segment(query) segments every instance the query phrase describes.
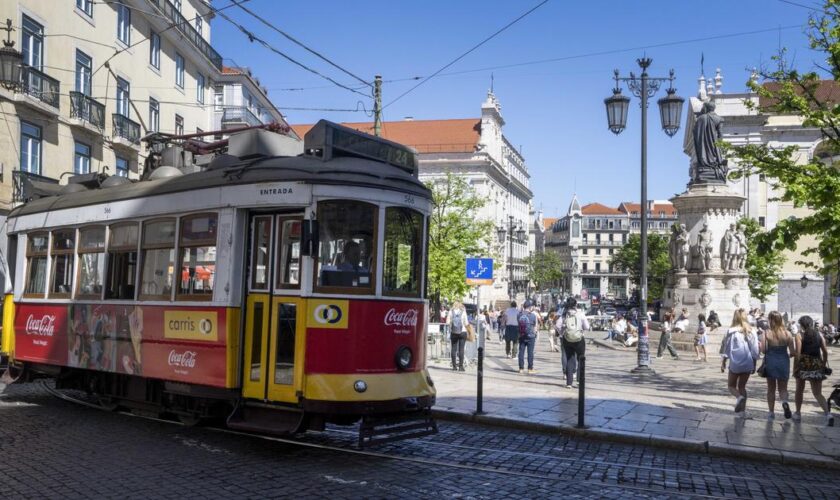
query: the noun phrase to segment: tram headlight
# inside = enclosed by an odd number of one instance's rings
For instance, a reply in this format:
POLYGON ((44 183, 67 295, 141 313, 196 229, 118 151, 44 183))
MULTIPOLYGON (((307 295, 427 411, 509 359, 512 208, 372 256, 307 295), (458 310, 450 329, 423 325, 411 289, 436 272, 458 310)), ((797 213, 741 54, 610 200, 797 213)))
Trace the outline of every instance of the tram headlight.
POLYGON ((403 370, 407 369, 411 364, 413 356, 410 348, 406 346, 401 346, 397 351, 395 357, 396 364, 398 369, 403 370))
POLYGON ((354 390, 359 393, 364 393, 367 389, 367 383, 362 380, 356 380, 354 384, 354 390))

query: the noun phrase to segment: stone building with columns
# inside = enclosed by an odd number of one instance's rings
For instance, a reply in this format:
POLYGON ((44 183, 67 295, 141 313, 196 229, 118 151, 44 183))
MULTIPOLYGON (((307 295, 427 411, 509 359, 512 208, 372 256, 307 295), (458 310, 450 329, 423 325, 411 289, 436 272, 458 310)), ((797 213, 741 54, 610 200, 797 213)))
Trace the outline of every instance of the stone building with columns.
MULTIPOLYGON (((443 181, 448 171, 465 179, 476 193, 487 201, 485 206, 475 215, 475 219, 491 220, 496 228, 505 230, 504 241, 499 238, 495 229, 492 236, 493 248, 487 249, 487 255, 495 256, 494 285, 481 287, 482 304, 504 305, 510 297, 524 299, 528 282, 524 261, 532 250, 530 246, 529 215, 533 195, 530 189, 530 175, 523 155, 503 133, 505 123, 500 102, 491 90, 481 105, 479 118, 421 120, 409 119, 382 122, 382 137, 413 147, 419 154, 419 177, 426 182, 443 181), (513 282, 509 281, 512 264, 513 282)), ((373 122, 342 123, 341 124, 367 133, 373 133, 373 122)), ((293 129, 302 137, 311 125, 293 125, 293 129)))

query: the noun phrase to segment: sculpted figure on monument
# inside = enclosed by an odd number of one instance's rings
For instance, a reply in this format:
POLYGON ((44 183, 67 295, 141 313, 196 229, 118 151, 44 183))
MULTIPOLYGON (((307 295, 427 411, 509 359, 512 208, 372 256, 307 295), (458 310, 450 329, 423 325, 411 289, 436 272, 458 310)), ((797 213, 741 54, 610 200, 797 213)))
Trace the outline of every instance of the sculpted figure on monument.
POLYGON ((745 269, 747 253, 748 248, 747 243, 746 237, 742 226, 738 223, 737 230, 735 236, 738 246, 738 250, 737 265, 732 269, 736 268, 739 270, 743 270, 745 269))
POLYGON ((689 240, 689 234, 684 224, 679 224, 679 226, 676 238, 677 256, 677 270, 685 270, 687 267, 690 251, 689 240))
POLYGON ((712 254, 713 252, 712 234, 708 227, 708 223, 704 223, 702 228, 698 233, 696 245, 699 259, 699 268, 704 271, 707 271, 711 269, 712 254))
POLYGON ((677 240, 679 232, 679 227, 676 223, 671 226, 671 231, 669 239, 668 248, 668 253, 671 266, 671 269, 678 269, 678 263, 677 240))
POLYGON ((731 224, 725 233, 721 241, 720 248, 721 270, 725 271, 730 269, 729 265, 732 259, 735 240, 734 242, 735 224, 731 224))
POLYGON ((715 104, 711 102, 705 102, 700 113, 697 115, 692 132, 693 136, 694 156, 697 162, 693 170, 692 183, 725 183, 727 174, 727 164, 717 143, 721 138, 721 126, 724 120, 715 113, 715 104))

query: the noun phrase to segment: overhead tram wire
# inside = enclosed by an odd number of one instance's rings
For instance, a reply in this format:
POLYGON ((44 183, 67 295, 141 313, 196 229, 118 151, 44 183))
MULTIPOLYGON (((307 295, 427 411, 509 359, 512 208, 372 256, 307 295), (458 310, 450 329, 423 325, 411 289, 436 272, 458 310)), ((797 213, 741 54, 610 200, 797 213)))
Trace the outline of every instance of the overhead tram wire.
MULTIPOLYGON (((290 62, 303 69, 324 79, 341 88, 368 98, 373 97, 369 94, 365 94, 349 86, 343 84, 326 75, 323 74, 291 57, 259 37, 239 23, 211 5, 207 5, 221 17, 239 29, 251 42, 255 41, 267 49, 275 53, 290 62)), ((230 4, 232 6, 239 4, 230 4)))
MULTIPOLYGON (((706 41, 738 37, 798 28, 804 28, 802 24, 770 28, 697 38, 653 44, 628 48, 616 49, 552 58, 471 69, 437 74, 436 76, 451 76, 525 66, 534 65, 607 55, 680 45, 706 41)), ((384 83, 393 83, 407 81, 416 81, 426 77, 420 76, 384 80, 384 83)))
POLYGON ((239 3, 242 0, 231 0, 242 10, 252 16, 266 26, 275 31, 295 44, 337 69, 367 86, 372 88, 372 83, 363 79, 329 59, 325 56, 304 44, 290 35, 251 10, 239 3))
POLYGON ((544 0, 539 3, 486 38, 439 69, 431 75, 425 78, 390 102, 382 107, 383 110, 401 99, 422 85, 462 59, 518 22, 550 1, 544 0))

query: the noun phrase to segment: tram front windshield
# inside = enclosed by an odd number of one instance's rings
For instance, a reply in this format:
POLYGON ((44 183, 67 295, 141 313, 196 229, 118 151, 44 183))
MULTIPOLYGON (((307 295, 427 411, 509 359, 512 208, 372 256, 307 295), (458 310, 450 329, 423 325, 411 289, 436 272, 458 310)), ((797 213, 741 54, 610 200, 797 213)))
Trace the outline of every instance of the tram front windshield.
POLYGON ((325 287, 372 288, 375 281, 374 274, 377 208, 373 205, 364 202, 337 200, 320 202, 318 212, 319 227, 318 276, 317 286, 325 287))

